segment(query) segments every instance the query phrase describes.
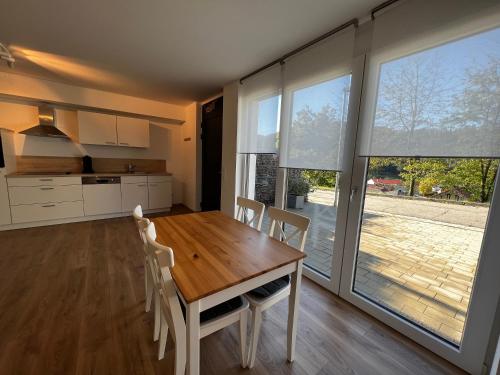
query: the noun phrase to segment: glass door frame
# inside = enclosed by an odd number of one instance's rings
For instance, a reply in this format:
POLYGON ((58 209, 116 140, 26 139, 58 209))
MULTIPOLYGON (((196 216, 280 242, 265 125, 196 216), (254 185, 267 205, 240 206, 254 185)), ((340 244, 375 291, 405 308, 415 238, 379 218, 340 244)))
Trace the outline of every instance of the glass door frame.
POLYGON ((497 247, 500 242, 500 231, 494 229, 500 227, 500 173, 497 173, 494 189, 481 247, 475 279, 470 299, 469 309, 465 322, 463 338, 459 349, 402 318, 353 291, 357 256, 361 227, 366 185, 366 178, 369 158, 359 157, 353 152, 353 160, 350 187, 346 190, 350 192, 349 205, 341 270, 339 277, 339 296, 423 346, 472 374, 480 374, 483 370, 485 356, 500 294, 500 273, 497 268, 500 263, 500 252, 497 247))
MULTIPOLYGON (((310 268, 304 262, 303 274, 311 280, 337 295, 339 294, 340 290, 342 267, 349 206, 349 202, 351 195, 351 180, 357 130, 357 126, 360 106, 365 60, 365 54, 354 58, 352 68, 347 121, 346 122, 346 131, 344 147, 343 169, 339 183, 339 194, 336 217, 335 236, 332 252, 333 252, 330 279, 310 268)), ((287 168, 278 168, 278 171, 276 183, 275 206, 282 209, 286 207, 287 168)))

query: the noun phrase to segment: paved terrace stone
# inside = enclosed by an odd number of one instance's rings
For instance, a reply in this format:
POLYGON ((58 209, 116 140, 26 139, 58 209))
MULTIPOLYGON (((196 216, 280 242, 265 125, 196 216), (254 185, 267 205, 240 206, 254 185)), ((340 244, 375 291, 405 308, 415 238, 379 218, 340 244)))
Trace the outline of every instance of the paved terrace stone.
MULTIPOLYGON (((355 284, 355 290, 387 308, 456 344, 460 342, 477 264, 488 208, 427 201, 368 195, 366 199, 355 284)), ((334 192, 320 190, 309 194, 309 201, 302 210, 291 210, 311 218, 311 227, 306 244, 306 264, 326 275, 330 275, 332 258, 336 210, 333 206, 334 192)), ((268 224, 267 216, 262 227, 266 231, 268 224)))

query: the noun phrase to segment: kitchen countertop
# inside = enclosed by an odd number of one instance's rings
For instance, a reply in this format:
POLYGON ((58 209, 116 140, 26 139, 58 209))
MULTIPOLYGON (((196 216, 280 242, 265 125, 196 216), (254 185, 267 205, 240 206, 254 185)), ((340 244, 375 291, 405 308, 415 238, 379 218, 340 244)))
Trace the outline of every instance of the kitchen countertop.
POLYGON ((119 173, 115 172, 85 173, 63 173, 65 172, 57 173, 46 173, 42 172, 26 173, 19 173, 15 172, 6 175, 7 178, 11 178, 40 177, 79 177, 108 176, 112 177, 121 176, 172 176, 172 174, 167 172, 139 172, 129 173, 125 172, 119 173))

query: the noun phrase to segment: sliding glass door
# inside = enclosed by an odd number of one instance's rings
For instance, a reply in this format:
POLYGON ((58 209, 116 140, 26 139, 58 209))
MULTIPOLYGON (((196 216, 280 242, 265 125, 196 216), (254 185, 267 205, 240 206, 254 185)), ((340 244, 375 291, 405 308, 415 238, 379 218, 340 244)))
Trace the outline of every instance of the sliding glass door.
MULTIPOLYGON (((251 82, 243 84, 243 117, 239 153, 246 155, 244 194, 250 198, 309 217, 311 222, 305 246, 304 275, 438 354, 472 373, 480 373, 499 294, 500 230, 500 184, 498 175, 500 155, 500 33, 498 18, 500 7, 489 3, 461 2, 462 7, 449 7, 446 0, 409 0, 378 17, 372 30, 343 34, 288 59, 279 68, 273 68, 251 82), (406 14, 421 15, 406 21, 406 14)), ((267 230, 268 222, 264 218, 263 231, 267 230)))
MULTIPOLYGON (((499 291, 491 286, 500 284, 500 278, 492 263, 500 261, 497 249, 500 195, 498 172, 500 153, 500 77, 500 28, 478 29, 478 19, 470 22, 471 31, 464 32, 470 25, 463 19, 460 33, 453 31, 453 24, 444 32, 441 24, 437 17, 434 33, 418 34, 421 26, 415 25, 415 34, 397 34, 383 23, 375 33, 371 52, 365 72, 364 92, 351 187, 351 193, 340 292, 342 297, 435 352, 472 373, 480 373, 499 291)), ((421 6, 430 11, 431 3, 407 2, 408 7, 419 13, 421 6)), ((397 12, 388 14, 388 24, 399 16, 397 12)))

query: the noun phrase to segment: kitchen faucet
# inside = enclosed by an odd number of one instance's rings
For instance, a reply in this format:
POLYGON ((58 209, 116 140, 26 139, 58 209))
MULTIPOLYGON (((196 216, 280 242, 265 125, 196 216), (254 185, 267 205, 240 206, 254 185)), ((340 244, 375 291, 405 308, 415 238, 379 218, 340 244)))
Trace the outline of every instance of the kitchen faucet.
POLYGON ((134 173, 136 165, 135 165, 131 163, 129 163, 128 166, 128 173, 134 173))

